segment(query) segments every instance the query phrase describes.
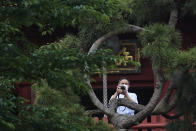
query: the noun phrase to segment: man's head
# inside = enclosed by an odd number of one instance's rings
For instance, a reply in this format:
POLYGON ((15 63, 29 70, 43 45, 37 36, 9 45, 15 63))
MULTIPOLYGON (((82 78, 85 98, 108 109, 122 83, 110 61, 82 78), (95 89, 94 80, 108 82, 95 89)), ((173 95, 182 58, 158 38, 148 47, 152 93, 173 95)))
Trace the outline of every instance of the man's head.
POLYGON ((127 78, 123 77, 121 79, 120 77, 118 84, 121 88, 123 85, 128 92, 130 82, 129 81, 127 78))

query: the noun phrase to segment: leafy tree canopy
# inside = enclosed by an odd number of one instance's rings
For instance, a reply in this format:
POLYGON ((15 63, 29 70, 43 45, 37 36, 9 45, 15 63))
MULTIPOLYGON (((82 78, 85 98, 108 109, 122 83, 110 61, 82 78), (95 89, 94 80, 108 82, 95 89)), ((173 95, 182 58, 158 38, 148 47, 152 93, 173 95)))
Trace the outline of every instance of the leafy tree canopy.
POLYGON ((111 19, 117 14, 116 22, 121 17, 119 12, 120 5, 119 1, 110 0, 108 1, 101 0, 93 1, 83 1, 77 0, 73 1, 51 0, 43 0, 17 1, 1 1, 0 10, 0 16, 1 20, 0 25, 0 58, 1 62, 0 67, 1 88, 0 89, 1 94, 0 101, 0 125, 3 130, 30 130, 89 130, 93 129, 100 130, 109 130, 109 128, 102 123, 95 124, 93 120, 85 115, 83 110, 79 104, 78 98, 76 94, 84 93, 88 90, 88 86, 86 84, 86 79, 82 76, 85 74, 90 74, 94 72, 101 71, 100 68, 104 63, 109 66, 117 60, 116 57, 109 56, 110 52, 101 50, 96 52, 97 53, 89 55, 81 51, 81 38, 72 35, 68 35, 60 41, 48 44, 39 48, 33 43, 28 40, 23 32, 23 28, 35 26, 39 28, 40 34, 45 35, 51 35, 57 27, 63 28, 69 26, 76 28, 80 31, 82 30, 86 33, 90 24, 93 28, 99 30, 104 26, 112 24, 111 19), (38 85, 37 87, 38 97, 34 106, 24 106, 23 101, 13 95, 13 84, 21 81, 28 81, 38 85), (49 102, 47 106, 43 105, 43 101, 49 102), (87 64, 89 68, 85 68, 87 64), (47 83, 44 87, 43 83, 47 83), (57 100, 58 102, 53 102, 57 100))

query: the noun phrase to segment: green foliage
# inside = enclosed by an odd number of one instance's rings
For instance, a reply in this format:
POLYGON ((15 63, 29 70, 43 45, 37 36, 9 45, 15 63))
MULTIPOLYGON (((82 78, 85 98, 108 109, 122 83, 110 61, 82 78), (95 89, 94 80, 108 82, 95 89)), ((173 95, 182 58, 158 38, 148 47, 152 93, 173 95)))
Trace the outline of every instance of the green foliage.
POLYGON ((134 1, 135 0, 125 0, 121 2, 121 8, 125 9, 123 10, 129 13, 130 14, 132 14, 133 8, 132 10, 131 6, 134 1))
POLYGON ((86 116, 83 108, 79 105, 77 96, 73 93, 71 89, 64 89, 64 93, 59 91, 51 88, 47 85, 46 81, 42 81, 39 87, 40 88, 36 87, 38 94, 36 105, 22 105, 21 100, 20 100, 14 96, 11 89, 13 89, 13 85, 11 81, 1 78, 0 85, 0 93, 2 94, 0 100, 0 120, 1 130, 12 131, 29 131, 44 130, 51 131, 55 130, 62 131, 76 130, 76 131, 104 130, 108 131, 111 130, 107 125, 101 122, 97 124, 93 121, 93 118, 86 116))
MULTIPOLYGON (((122 12, 126 10, 128 10, 123 3, 123 1, 117 0, 96 0, 96 1, 98 4, 95 6, 99 5, 101 6, 99 8, 95 8, 97 10, 92 10, 93 8, 82 7, 80 6, 81 9, 79 10, 81 14, 80 14, 78 18, 79 23, 78 24, 80 29, 78 34, 82 42, 82 48, 86 51, 89 49, 93 42, 103 35, 109 32, 119 28, 123 26, 126 22, 126 21, 123 17, 122 12), (89 27, 90 24, 90 29, 89 27)), ((88 2, 88 4, 92 4, 93 7, 95 4, 93 0, 93 3, 92 2, 88 2)))
POLYGON ((82 45, 82 43, 80 42, 82 42, 79 38, 75 36, 70 34, 71 35, 67 35, 62 39, 58 41, 59 45, 63 45, 63 43, 66 48, 71 48, 69 49, 75 48, 79 50, 80 51, 81 51, 82 45))
MULTIPOLYGON (((107 58, 108 51, 99 51, 96 53, 89 56, 79 53, 77 49, 68 49, 67 46, 63 46, 63 43, 54 43, 42 47, 29 54, 29 56, 25 56, 25 60, 22 59, 24 55, 20 55, 17 57, 21 63, 17 64, 11 64, 12 61, 8 61, 9 66, 10 70, 9 71, 5 65, 0 66, 2 70, 6 70, 6 72, 2 72, 1 75, 8 79, 13 79, 15 83, 20 80, 17 77, 18 76, 24 80, 30 80, 33 82, 38 82, 37 88, 37 97, 36 104, 39 104, 39 106, 28 107, 23 107, 21 104, 18 108, 17 102, 12 102, 6 95, 3 105, 1 112, 3 114, 1 120, 2 129, 26 130, 27 128, 30 130, 38 130, 36 129, 45 130, 89 130, 93 129, 100 128, 104 130, 109 130, 109 128, 105 126, 97 126, 91 122, 88 126, 84 126, 83 123, 92 121, 90 117, 85 116, 83 112, 81 117, 78 115, 83 107, 75 107, 78 103, 78 99, 77 94, 86 92, 89 87, 85 84, 84 73, 90 74, 95 71, 101 67, 103 62, 99 60, 104 60, 106 64, 113 63, 115 58, 108 56, 107 58), (89 69, 84 70, 87 63, 89 69), (13 112, 16 110, 20 111, 15 114, 13 112), (72 114, 72 110, 78 111, 73 113, 72 114), (10 102, 11 107, 7 106, 10 102), (43 81, 42 79, 46 79, 48 81, 43 81), (76 65, 80 63, 80 66, 76 65), (10 120, 14 120, 11 123, 10 120), (102 57, 105 55, 107 57, 102 57), (39 88, 39 86, 43 86, 39 88)), ((5 90, 5 84, 0 88, 5 90)), ((6 80, 2 80, 3 83, 6 80)), ((13 94, 10 91, 9 94, 13 94)), ((7 60, 1 61, 3 62, 7 60)))
MULTIPOLYGON (((111 56, 111 51, 107 50, 105 51, 101 50, 89 56, 84 51, 85 48, 82 40, 85 39, 76 35, 67 35, 59 41, 42 46, 39 48, 30 42, 23 33, 24 28, 36 28, 38 27, 40 35, 48 35, 53 34, 56 28, 72 27, 76 28, 76 33, 84 31, 86 36, 90 35, 95 30, 98 32, 108 25, 110 25, 110 30, 114 23, 121 19, 121 14, 119 13, 120 1, 112 0, 98 0, 94 1, 90 0, 85 1, 81 0, 64 1, 62 0, 20 0, 22 1, 2 0, 0 6, 0 61, 1 59, 0 70, 1 85, 0 92, 0 130, 28 130, 32 131, 37 130, 74 130, 78 131, 89 130, 111 130, 107 126, 102 123, 95 124, 93 120, 85 115, 83 108, 79 104, 79 100, 78 95, 85 93, 89 89, 83 74, 91 74, 101 70, 103 65, 107 68, 116 61, 117 57, 111 56), (37 94, 36 105, 30 106, 26 106, 22 104, 24 101, 14 96, 12 91, 13 83, 22 81, 28 81, 34 84, 37 94), (89 30, 89 25, 91 25, 91 33, 89 30), (10 81, 10 84, 4 83, 10 81)), ((99 35, 95 34, 95 38, 109 31, 107 27, 105 30, 99 33, 99 35)), ((87 39, 86 46, 90 43, 87 39)))
POLYGON ((36 105, 40 105, 48 107, 52 106, 57 108, 60 109, 64 110, 71 107, 74 104, 79 102, 79 99, 77 95, 76 96, 73 89, 67 87, 63 89, 59 90, 56 90, 50 87, 49 86, 46 80, 41 80, 40 83, 36 83, 32 86, 34 89, 36 93, 36 98, 35 103, 36 105))
POLYGON ((18 118, 16 114, 17 114, 17 109, 24 101, 23 99, 19 97, 15 97, 14 94, 14 88, 13 83, 14 81, 7 79, 1 76, 0 79, 0 112, 0 129, 9 129, 13 130, 16 129, 15 124, 19 122, 20 122, 20 118, 18 118))
POLYGON ((31 62, 33 66, 31 71, 27 70, 30 74, 37 76, 47 79, 47 80, 51 86, 56 87, 63 87, 61 86, 70 87, 77 87, 77 89, 84 89, 88 87, 86 84, 84 84, 86 80, 85 80, 83 76, 85 73, 90 74, 94 72, 96 72, 102 68, 102 66, 108 67, 115 62, 117 58, 113 56, 111 56, 111 51, 107 50, 100 50, 93 54, 89 55, 78 52, 78 49, 73 49, 67 48, 66 44, 62 42, 58 43, 57 41, 57 43, 53 43, 49 45, 42 46, 40 49, 35 51, 32 55, 31 62), (89 68, 85 68, 87 64, 89 68), (102 63, 105 62, 105 64, 102 63), (41 72, 42 74, 39 73, 41 72))
POLYGON ((147 32, 141 32, 139 38, 140 36, 141 44, 143 45, 142 52, 143 57, 150 57, 152 61, 156 62, 155 65, 156 67, 161 69, 167 78, 169 78, 171 73, 176 69, 184 67, 183 68, 184 70, 195 69, 196 67, 196 53, 196 48, 194 47, 189 50, 185 51, 178 50, 180 49, 181 40, 181 36, 179 32, 177 32, 173 29, 166 25, 155 24, 150 26, 146 28, 147 32))
POLYGON ((177 54, 177 50, 180 46, 181 42, 181 37, 180 33, 175 31, 175 30, 170 28, 169 26, 165 25, 158 24, 154 24, 146 28, 147 31, 145 32, 141 32, 139 38, 140 36, 141 43, 143 46, 142 53, 144 57, 150 57, 151 59, 156 61, 156 63, 155 63, 158 68, 165 66, 171 65, 173 61, 172 62, 172 58, 175 58, 177 54))
POLYGON ((112 63, 116 58, 110 56, 103 58, 103 56, 109 55, 109 51, 100 51, 89 56, 86 54, 79 51, 80 47, 72 48, 81 44, 80 40, 73 36, 69 35, 66 38, 52 44, 49 44, 38 49, 33 46, 18 29, 21 26, 11 22, 1 22, 0 53, 1 53, 0 58, 1 62, 0 67, 0 73, 3 78, 1 81, 0 96, 0 120, 1 130, 17 130, 21 131, 27 129, 32 131, 37 130, 95 130, 93 129, 102 130, 111 130, 107 127, 100 123, 99 124, 95 124, 92 119, 84 115, 84 111, 81 106, 79 106, 77 94, 84 93, 88 90, 88 86, 85 84, 84 73, 92 73, 99 69, 102 65, 101 59, 105 60, 107 64, 112 63), (46 79, 49 85, 44 85, 46 88, 37 88, 38 94, 38 98, 36 102, 39 106, 36 105, 32 106, 26 106, 19 104, 24 101, 16 98, 11 91, 14 82, 25 81, 35 82, 43 84, 42 79, 46 79), (4 82, 8 81, 13 81, 9 84, 4 82), (89 68, 85 69, 87 63, 89 68))
POLYGON ((189 14, 196 15, 196 1, 194 0, 190 0, 186 2, 184 7, 183 10, 185 14, 189 14))
POLYGON ((195 15, 196 13, 196 4, 195 0, 190 0, 186 1, 180 0, 155 0, 157 1, 151 0, 133 0, 129 3, 128 3, 130 8, 132 9, 132 13, 130 13, 129 17, 130 21, 137 23, 135 24, 143 25, 155 23, 168 23, 168 19, 170 15, 170 11, 173 9, 177 9, 179 12, 183 12, 184 13, 179 13, 179 18, 184 16, 187 15, 195 15))
MULTIPOLYGON (((109 131, 111 130, 108 126, 103 123, 97 124, 93 121, 93 119, 84 115, 84 110, 79 105, 75 105, 75 106, 66 111, 63 111, 60 109, 52 107, 33 106, 29 105, 20 109, 20 122, 16 123, 15 127, 15 131, 35 131, 39 130, 48 131, 55 131, 53 130, 62 131, 68 131, 72 130, 79 131, 84 131, 97 130, 97 129, 109 131)), ((12 129, 4 128, 2 129, 4 129, 12 131, 12 129)))
POLYGON ((124 26, 125 23, 126 22, 121 19, 123 18, 118 18, 118 14, 110 23, 101 25, 99 28, 96 28, 96 26, 97 24, 91 26, 93 27, 89 28, 85 28, 81 30, 80 29, 79 36, 81 38, 83 47, 85 51, 89 51, 88 50, 92 44, 93 43, 100 37, 105 34, 116 29, 118 29, 123 26, 124 26))
MULTIPOLYGON (((42 80, 41 83, 34 85, 36 92, 37 97, 36 98, 35 107, 33 107, 29 107, 31 112, 27 112, 30 113, 34 113, 33 118, 34 119, 25 116, 29 116, 29 114, 25 114, 26 112, 21 112, 21 115, 25 121, 29 121, 28 119, 33 119, 29 122, 26 122, 27 126, 33 127, 33 130, 39 129, 44 130, 72 130, 81 131, 86 130, 84 131, 97 130, 111 130, 108 126, 101 122, 100 121, 97 125, 93 120, 93 118, 91 118, 85 115, 84 109, 79 104, 79 99, 70 88, 62 89, 60 90, 62 91, 55 90, 50 87, 49 86, 45 80, 42 80), (42 118, 42 122, 36 121, 42 118), (41 106, 41 110, 40 108, 37 109, 35 108, 41 106)), ((24 124, 20 126, 24 127, 24 124)))
POLYGON ((194 72, 191 73, 190 72, 186 79, 187 82, 185 86, 188 87, 183 89, 183 94, 180 99, 179 105, 178 106, 179 110, 183 112, 185 115, 185 117, 188 116, 193 119, 192 120, 193 122, 196 118, 196 109, 195 104, 196 104, 195 100, 196 96, 195 97, 196 89, 195 87, 196 83, 196 73, 194 72))
POLYGON ((133 11, 131 15, 132 20, 136 22, 137 24, 141 25, 150 24, 156 22, 164 22, 164 18, 167 17, 175 2, 173 1, 175 0, 155 0, 157 1, 151 0, 133 0, 133 1, 130 5, 133 11))
POLYGON ((11 85, 9 80, 6 80, 1 77, 0 80, 0 92, 1 96, 0 101, 0 111, 1 109, 0 116, 0 126, 3 127, 8 127, 13 129, 15 128, 11 122, 10 121, 11 118, 13 118, 13 116, 10 110, 11 109, 15 107, 15 105, 13 103, 12 97, 10 93, 10 89, 9 85, 11 85), (8 99, 5 98, 8 97, 8 99))
MULTIPOLYGON (((10 52, 4 51, 1 56, 1 63, 0 67, 2 73, 0 74, 12 79, 13 78, 19 81, 23 80, 34 81, 40 80, 42 78, 46 79, 52 87, 57 88, 65 86, 68 87, 77 87, 76 90, 81 89, 86 89, 88 85, 84 84, 85 80, 83 77, 83 73, 92 73, 97 71, 102 65, 104 60, 106 62, 105 65, 110 65, 114 62, 116 58, 111 56, 111 51, 99 51, 95 54, 89 56, 85 53, 79 52, 79 48, 72 48, 70 43, 75 40, 75 43, 78 44, 79 40, 77 42, 75 37, 68 36, 64 40, 43 46, 33 51, 26 55, 24 51, 19 50, 15 45, 9 47, 7 50, 10 50, 10 52), (8 54, 16 52, 13 56, 8 54), (86 65, 90 66, 86 69, 86 65), (13 61, 7 61, 8 59, 13 61)), ((2 47, 7 47, 5 43, 2 47)))
POLYGON ((191 123, 186 120, 177 120, 174 122, 169 123, 166 127, 167 131, 180 131, 178 130, 187 131, 194 131, 194 128, 191 123))
POLYGON ((42 33, 42 35, 44 35, 52 33, 54 29, 58 26, 72 26, 82 28, 88 28, 88 24, 92 24, 92 27, 99 28, 104 24, 106 24, 110 22, 111 17, 118 13, 118 10, 120 6, 120 1, 112 0, 93 0, 95 1, 87 0, 83 1, 79 0, 70 1, 56 0, 33 0, 27 1, 23 0, 19 1, 11 1, 3 0, 1 6, 0 11, 1 13, 0 17, 2 21, 9 21, 9 23, 13 26, 17 28, 19 28, 23 26, 27 26, 28 27, 32 25, 37 25, 42 33))
POLYGON ((196 67, 196 47, 194 47, 186 51, 180 51, 177 55, 177 57, 175 57, 173 65, 174 68, 181 66, 182 67, 185 69, 195 69, 196 67))

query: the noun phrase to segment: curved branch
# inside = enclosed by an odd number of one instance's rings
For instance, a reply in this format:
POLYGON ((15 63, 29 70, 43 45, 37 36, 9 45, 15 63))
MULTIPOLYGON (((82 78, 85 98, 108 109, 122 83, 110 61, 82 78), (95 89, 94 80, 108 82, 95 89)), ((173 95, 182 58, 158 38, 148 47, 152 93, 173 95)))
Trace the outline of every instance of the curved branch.
POLYGON ((133 25, 128 25, 124 27, 114 31, 108 33, 104 35, 94 42, 90 49, 88 53, 89 54, 93 52, 106 40, 112 37, 113 36, 114 36, 125 33, 132 32, 139 33, 137 32, 145 31, 145 29, 141 27, 133 25))
POLYGON ((118 106, 118 99, 114 99, 116 98, 112 99, 109 101, 109 107, 111 112, 115 113, 118 106))
POLYGON ((91 100, 96 107, 109 116, 110 116, 114 115, 109 111, 109 109, 102 104, 96 96, 94 92, 90 83, 89 77, 87 80, 87 83, 90 87, 91 88, 88 92, 88 94, 91 100))
POLYGON ((123 98, 119 98, 118 100, 118 104, 117 102, 118 106, 125 106, 129 108, 139 112, 140 111, 144 109, 146 107, 144 105, 138 104, 134 102, 130 102, 130 100, 123 98))
POLYGON ((184 88, 185 88, 186 84, 186 80, 188 77, 188 71, 186 71, 188 70, 184 71, 181 77, 183 77, 178 81, 177 85, 178 83, 178 87, 176 93, 176 94, 172 99, 167 105, 167 108, 161 113, 165 113, 166 114, 167 113, 176 107, 178 103, 180 97, 182 96, 184 88))
POLYGON ((177 98, 178 98, 181 91, 178 91, 179 90, 181 90, 180 87, 183 81, 184 75, 185 75, 185 71, 181 69, 176 69, 178 70, 175 70, 171 78, 169 86, 167 91, 165 95, 161 100, 157 106, 155 108, 153 112, 153 114, 168 113, 166 112, 172 109, 170 108, 174 108, 176 104, 173 104, 177 102, 177 98), (171 103, 170 101, 171 105, 169 105, 169 100, 174 89, 178 89, 177 90, 178 93, 175 93, 177 94, 173 97, 172 101, 171 103))
POLYGON ((182 88, 179 88, 176 93, 176 94, 173 98, 169 103, 167 106, 167 108, 161 113, 168 113, 169 112, 177 106, 179 99, 182 93, 182 88))
POLYGON ((169 112, 177 106, 177 104, 182 92, 182 88, 181 88, 179 89, 178 89, 175 95, 170 102, 166 103, 164 107, 162 108, 159 107, 160 110, 155 111, 155 113, 153 110, 153 114, 165 114, 169 112))
POLYGON ((112 112, 115 113, 118 106, 125 106, 129 108, 139 112, 140 111, 144 109, 146 107, 144 105, 138 104, 134 102, 132 102, 129 100, 124 98, 120 98, 118 99, 114 98, 110 100, 109 107, 112 112))

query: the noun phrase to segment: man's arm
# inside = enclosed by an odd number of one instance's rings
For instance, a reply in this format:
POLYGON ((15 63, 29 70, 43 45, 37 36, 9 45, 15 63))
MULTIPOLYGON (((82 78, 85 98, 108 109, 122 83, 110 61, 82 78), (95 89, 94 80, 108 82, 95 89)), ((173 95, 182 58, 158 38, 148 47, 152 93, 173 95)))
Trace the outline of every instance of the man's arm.
POLYGON ((133 99, 128 95, 127 91, 123 91, 123 93, 127 99, 131 101, 132 102, 137 103, 133 100, 135 99, 133 99))
POLYGON ((111 96, 110 100, 117 97, 118 95, 118 93, 116 91, 115 94, 111 96))
POLYGON ((118 94, 122 93, 122 89, 118 86, 117 87, 115 94, 111 96, 110 100, 117 97, 118 95, 118 94))

